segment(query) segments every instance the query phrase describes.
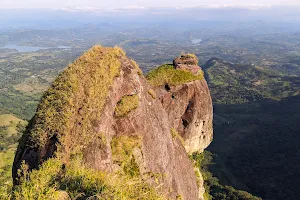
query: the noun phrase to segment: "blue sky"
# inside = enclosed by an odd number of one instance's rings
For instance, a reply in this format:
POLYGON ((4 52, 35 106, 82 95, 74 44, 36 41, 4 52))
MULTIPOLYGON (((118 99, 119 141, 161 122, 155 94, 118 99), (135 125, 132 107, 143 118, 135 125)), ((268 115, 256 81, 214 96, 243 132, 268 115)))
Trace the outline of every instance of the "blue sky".
POLYGON ((102 9, 122 8, 127 7, 189 7, 203 5, 222 5, 226 4, 233 5, 261 5, 265 6, 270 5, 300 5, 300 0, 1 0, 0 8, 53 8, 74 7, 94 7, 102 9))

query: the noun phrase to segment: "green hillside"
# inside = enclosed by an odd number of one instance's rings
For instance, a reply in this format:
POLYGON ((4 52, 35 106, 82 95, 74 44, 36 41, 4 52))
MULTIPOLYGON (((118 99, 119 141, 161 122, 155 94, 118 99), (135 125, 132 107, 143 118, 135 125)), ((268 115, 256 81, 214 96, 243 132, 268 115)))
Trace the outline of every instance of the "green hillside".
POLYGON ((0 182, 2 183, 0 189, 0 197, 8 194, 11 192, 12 182, 11 173, 14 156, 17 146, 17 142, 18 140, 21 136, 26 124, 26 122, 18 118, 13 115, 7 114, 2 114, 4 115, 0 115, 0 182))
POLYGON ((300 160, 298 145, 300 141, 299 133, 300 129, 298 124, 300 120, 300 98, 299 94, 300 82, 300 77, 293 75, 285 75, 277 71, 255 66, 228 63, 219 59, 212 59, 203 66, 206 74, 213 98, 214 104, 214 139, 208 150, 214 154, 213 159, 214 164, 209 167, 212 173, 219 178, 221 184, 230 185, 238 189, 245 190, 265 199, 285 199, 296 200, 300 194, 297 189, 299 184, 300 176, 298 171, 300 160))
POLYGON ((252 65, 247 65, 235 64, 221 60, 222 59, 212 58, 202 66, 206 73, 206 75, 213 98, 214 102, 220 104, 237 104, 262 100, 264 98, 268 98, 276 100, 291 96, 295 96, 300 94, 300 77, 291 75, 288 76, 276 70, 270 70, 270 69, 252 65))

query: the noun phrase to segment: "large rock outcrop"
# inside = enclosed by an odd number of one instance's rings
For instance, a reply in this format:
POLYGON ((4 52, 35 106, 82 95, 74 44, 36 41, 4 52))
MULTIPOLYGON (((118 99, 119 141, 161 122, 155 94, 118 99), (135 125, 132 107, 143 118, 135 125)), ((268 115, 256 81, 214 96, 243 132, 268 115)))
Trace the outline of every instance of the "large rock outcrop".
MULTIPOLYGON (((185 142, 184 145, 188 153, 201 152, 210 144, 213 138, 213 130, 212 126, 213 118, 213 112, 212 101, 207 83, 203 76, 203 73, 201 69, 198 65, 198 61, 196 56, 192 54, 187 54, 176 58, 173 62, 174 69, 188 71, 195 75, 196 79, 191 81, 185 82, 167 79, 163 80, 160 76, 161 81, 157 84, 154 84, 155 90, 163 106, 168 114, 170 125, 176 129, 185 142)), ((149 78, 153 80, 153 77, 149 78)))
MULTIPOLYGON (((77 153, 87 167, 109 173, 114 173, 121 168, 122 155, 118 154, 118 148, 123 146, 119 144, 132 145, 132 160, 138 167, 140 176, 153 185, 166 197, 172 199, 182 198, 186 200, 202 199, 203 188, 199 190, 196 175, 185 149, 189 152, 201 151, 210 143, 212 136, 212 107, 208 88, 204 79, 189 81, 173 87, 170 83, 170 88, 166 90, 165 86, 152 88, 134 61, 128 58, 123 51, 118 48, 107 48, 95 46, 70 65, 56 80, 43 97, 36 113, 20 141, 13 167, 14 184, 18 184, 18 171, 23 161, 28 165, 29 169, 35 169, 49 158, 56 157, 67 164, 77 153), (158 180, 148 179, 149 174, 161 175, 158 180), (183 145, 181 137, 185 140, 183 145)), ((198 74, 194 76, 198 78, 203 74, 198 74)), ((181 70, 183 74, 187 70, 181 70)))

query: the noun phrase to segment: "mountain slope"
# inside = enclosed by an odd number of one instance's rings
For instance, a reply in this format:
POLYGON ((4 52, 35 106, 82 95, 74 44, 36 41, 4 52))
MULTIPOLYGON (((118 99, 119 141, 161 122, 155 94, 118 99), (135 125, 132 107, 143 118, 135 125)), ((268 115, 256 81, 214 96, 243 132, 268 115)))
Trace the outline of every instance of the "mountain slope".
POLYGON ((287 76, 275 70, 272 71, 268 69, 257 66, 235 64, 227 62, 217 58, 212 58, 202 66, 206 73, 206 77, 212 92, 213 99, 216 103, 227 104, 231 104, 251 102, 260 100, 264 98, 269 98, 277 100, 290 96, 300 95, 300 78, 295 76, 287 76))
POLYGON ((231 185, 236 188, 245 190, 266 199, 297 199, 299 195, 297 187, 299 183, 299 154, 297 146, 300 142, 299 133, 300 130, 298 125, 300 104, 299 97, 299 77, 285 75, 275 70, 271 71, 259 67, 240 65, 226 62, 219 59, 212 59, 205 64, 205 70, 209 86, 210 86, 214 104, 214 132, 215 130, 214 140, 208 150, 215 154, 214 159, 215 164, 210 166, 211 172, 220 179, 220 183, 227 185, 231 185))

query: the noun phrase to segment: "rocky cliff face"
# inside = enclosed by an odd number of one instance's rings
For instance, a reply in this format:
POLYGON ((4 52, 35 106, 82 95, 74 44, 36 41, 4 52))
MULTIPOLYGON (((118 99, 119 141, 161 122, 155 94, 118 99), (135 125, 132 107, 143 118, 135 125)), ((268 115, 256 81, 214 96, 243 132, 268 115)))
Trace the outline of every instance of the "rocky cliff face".
MULTIPOLYGON (((201 152, 211 143, 213 136, 212 122, 213 118, 213 112, 212 101, 209 89, 205 79, 201 77, 201 79, 179 84, 171 84, 167 82, 163 85, 156 88, 158 96, 168 114, 170 124, 179 132, 184 141, 184 145, 188 153, 201 152)), ((173 63, 175 70, 187 70, 191 72, 196 76, 203 73, 201 69, 198 65, 198 59, 193 55, 185 55, 175 59, 173 63)))
POLYGON ((203 150, 212 140, 212 105, 209 91, 201 70, 199 67, 189 71, 189 64, 183 63, 179 69, 168 68, 169 78, 175 76, 169 82, 165 80, 161 86, 152 86, 154 75, 147 80, 142 74, 136 63, 127 57, 123 51, 118 48, 107 48, 95 46, 69 66, 57 79, 45 94, 38 108, 36 113, 21 140, 16 154, 13 169, 14 184, 19 184, 17 172, 24 160, 30 169, 35 169, 49 158, 56 157, 66 164, 78 154, 86 167, 108 173, 115 173, 121 170, 126 172, 129 164, 135 166, 136 172, 143 180, 148 182, 167 198, 174 199, 182 198, 186 200, 203 199, 203 181, 198 180, 186 150, 190 153, 203 150), (176 76, 180 77, 178 82, 176 76), (178 84, 173 84, 174 80, 178 84))

